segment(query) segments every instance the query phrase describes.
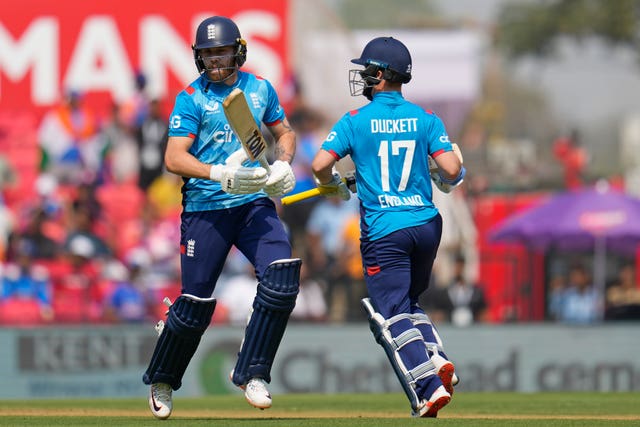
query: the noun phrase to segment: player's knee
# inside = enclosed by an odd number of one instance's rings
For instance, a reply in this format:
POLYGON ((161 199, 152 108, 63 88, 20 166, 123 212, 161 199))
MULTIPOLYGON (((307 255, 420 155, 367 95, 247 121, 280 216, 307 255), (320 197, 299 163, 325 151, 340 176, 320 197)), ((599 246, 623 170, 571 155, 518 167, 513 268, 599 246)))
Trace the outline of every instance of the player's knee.
POLYGON ((279 311, 285 311, 292 310, 295 305, 295 301, 299 290, 299 280, 301 263, 301 259, 285 259, 274 261, 267 267, 259 284, 256 297, 256 302, 260 305, 270 310, 279 311))
POLYGON ((210 323, 217 301, 213 298, 201 298, 188 294, 184 294, 179 296, 171 306, 169 312, 167 319, 166 327, 178 335, 187 335, 192 334, 200 336, 206 330, 210 323))

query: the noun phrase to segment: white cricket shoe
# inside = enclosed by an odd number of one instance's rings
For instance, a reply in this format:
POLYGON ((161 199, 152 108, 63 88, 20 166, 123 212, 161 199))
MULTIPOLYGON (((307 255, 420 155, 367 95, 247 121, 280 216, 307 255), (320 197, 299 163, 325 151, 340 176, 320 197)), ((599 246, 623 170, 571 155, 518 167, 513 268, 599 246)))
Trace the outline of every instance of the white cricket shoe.
POLYGON ((171 415, 172 409, 172 389, 170 385, 165 383, 156 383, 151 385, 150 389, 149 404, 152 414, 159 419, 166 419, 171 415))
POLYGON ((266 386, 266 382, 260 378, 252 378, 248 382, 244 388, 245 392, 245 397, 248 402, 253 406, 260 409, 266 409, 271 407, 272 403, 272 399, 270 394, 266 386))
POLYGON ((454 391, 454 386, 460 381, 455 373, 455 369, 454 364, 440 355, 436 353, 430 359, 433 363, 437 371, 436 372, 440 379, 447 392, 452 395, 454 391))
POLYGON ((443 386, 439 386, 434 392, 428 400, 422 400, 419 405, 417 411, 412 411, 411 415, 414 417, 429 417, 436 418, 439 410, 440 410, 450 402, 451 396, 443 386))
MULTIPOLYGON (((260 378, 252 378, 244 385, 235 385, 242 390, 248 403, 257 408, 263 410, 271 407, 272 403, 272 398, 266 386, 266 382, 260 378)), ((233 384, 233 378, 234 370, 232 370, 229 375, 229 379, 233 384)))

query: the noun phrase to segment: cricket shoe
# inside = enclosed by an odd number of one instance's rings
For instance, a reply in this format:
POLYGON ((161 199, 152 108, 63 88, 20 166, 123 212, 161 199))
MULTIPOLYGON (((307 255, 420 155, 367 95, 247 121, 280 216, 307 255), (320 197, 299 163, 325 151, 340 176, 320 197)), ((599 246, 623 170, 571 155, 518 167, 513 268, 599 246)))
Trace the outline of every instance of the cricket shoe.
POLYGON ((455 368, 453 363, 438 354, 434 354, 430 359, 433 363, 437 371, 437 375, 438 375, 443 385, 448 393, 452 395, 454 391, 454 386, 460 381, 455 373, 455 368))
MULTIPOLYGON (((252 378, 244 385, 236 385, 243 390, 246 399, 248 403, 257 408, 263 410, 271 407, 272 403, 271 395, 266 386, 266 382, 260 378, 252 378)), ((229 377, 233 383, 233 370, 232 370, 229 377)))
POLYGON ((412 417, 417 417, 436 418, 439 410, 440 410, 450 402, 451 396, 443 386, 439 386, 434 392, 428 400, 423 400, 419 403, 418 408, 411 413, 412 417))
POLYGON ((170 385, 165 383, 156 383, 151 385, 149 400, 149 404, 152 414, 159 419, 166 419, 171 415, 172 409, 172 389, 170 385))

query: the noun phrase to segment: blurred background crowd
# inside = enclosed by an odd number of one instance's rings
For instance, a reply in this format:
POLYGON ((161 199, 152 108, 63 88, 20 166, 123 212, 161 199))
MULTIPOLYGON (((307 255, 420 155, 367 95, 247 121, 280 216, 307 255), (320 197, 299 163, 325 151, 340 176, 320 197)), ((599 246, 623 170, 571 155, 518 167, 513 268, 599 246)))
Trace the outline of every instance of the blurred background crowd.
MULTIPOLYGON (((637 245, 631 250, 606 252, 604 284, 594 283, 594 248, 567 250, 552 246, 539 251, 522 244, 491 242, 490 231, 504 220, 558 193, 599 186, 635 198, 640 195, 640 109, 635 95, 640 89, 640 70, 637 65, 640 2, 631 0, 608 1, 558 0, 548 2, 399 0, 375 5, 359 0, 328 0, 316 2, 289 1, 293 72, 279 86, 281 100, 299 140, 294 165, 297 181, 296 192, 314 187, 309 164, 336 117, 364 100, 348 99, 347 80, 348 61, 370 34, 395 36, 414 47, 415 76, 404 95, 434 111, 446 122, 451 138, 462 147, 469 176, 460 190, 446 196, 434 189, 434 201, 443 213, 445 229, 431 287, 421 302, 435 321, 465 326, 475 323, 550 321, 580 323, 640 319, 637 245)), ((0 109, 0 325, 19 325, 154 322, 165 314, 164 298, 180 295, 179 228, 181 178, 166 172, 163 167, 168 115, 175 93, 158 98, 149 87, 149 75, 137 70, 131 84, 134 89, 126 99, 106 101, 98 107, 70 82, 63 88, 60 101, 40 113, 0 109)), ((343 323, 365 320, 359 301, 365 294, 359 251, 359 219, 357 202, 318 198, 280 209, 296 253, 303 259, 300 294, 291 321, 343 323)), ((251 267, 240 253, 233 252, 214 293, 219 300, 213 323, 243 324, 250 307, 256 281, 251 267)), ((249 58, 260 53, 249 44, 249 58)))

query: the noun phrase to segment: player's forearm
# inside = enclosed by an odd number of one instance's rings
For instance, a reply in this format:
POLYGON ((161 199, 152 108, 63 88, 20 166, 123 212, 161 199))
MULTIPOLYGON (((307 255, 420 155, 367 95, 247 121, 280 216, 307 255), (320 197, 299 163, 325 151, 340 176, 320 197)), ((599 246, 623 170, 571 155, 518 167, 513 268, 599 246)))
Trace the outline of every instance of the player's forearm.
POLYGON ((296 150, 296 136, 295 132, 291 127, 287 119, 285 117, 281 122, 274 126, 268 128, 271 133, 274 137, 276 141, 274 151, 274 160, 278 160, 285 161, 291 164, 294 158, 296 150))
POLYGON ((443 153, 436 157, 435 160, 439 168, 441 175, 449 179, 453 179, 458 176, 461 170, 462 164, 459 159, 453 151, 443 153))
POLYGON ((278 139, 277 139, 274 152, 274 156, 275 160, 280 160, 292 163, 295 155, 296 149, 296 137, 293 131, 282 133, 278 139))
POLYGON ((332 171, 333 166, 335 163, 335 159, 331 154, 324 150, 319 150, 312 162, 312 170, 314 175, 318 180, 321 184, 325 184, 331 181, 333 176, 332 171))
POLYGON ((192 155, 187 152, 177 150, 170 152, 168 149, 165 158, 165 165, 168 171, 175 174, 185 177, 189 177, 205 179, 209 179, 211 165, 204 164, 198 160, 192 155))

